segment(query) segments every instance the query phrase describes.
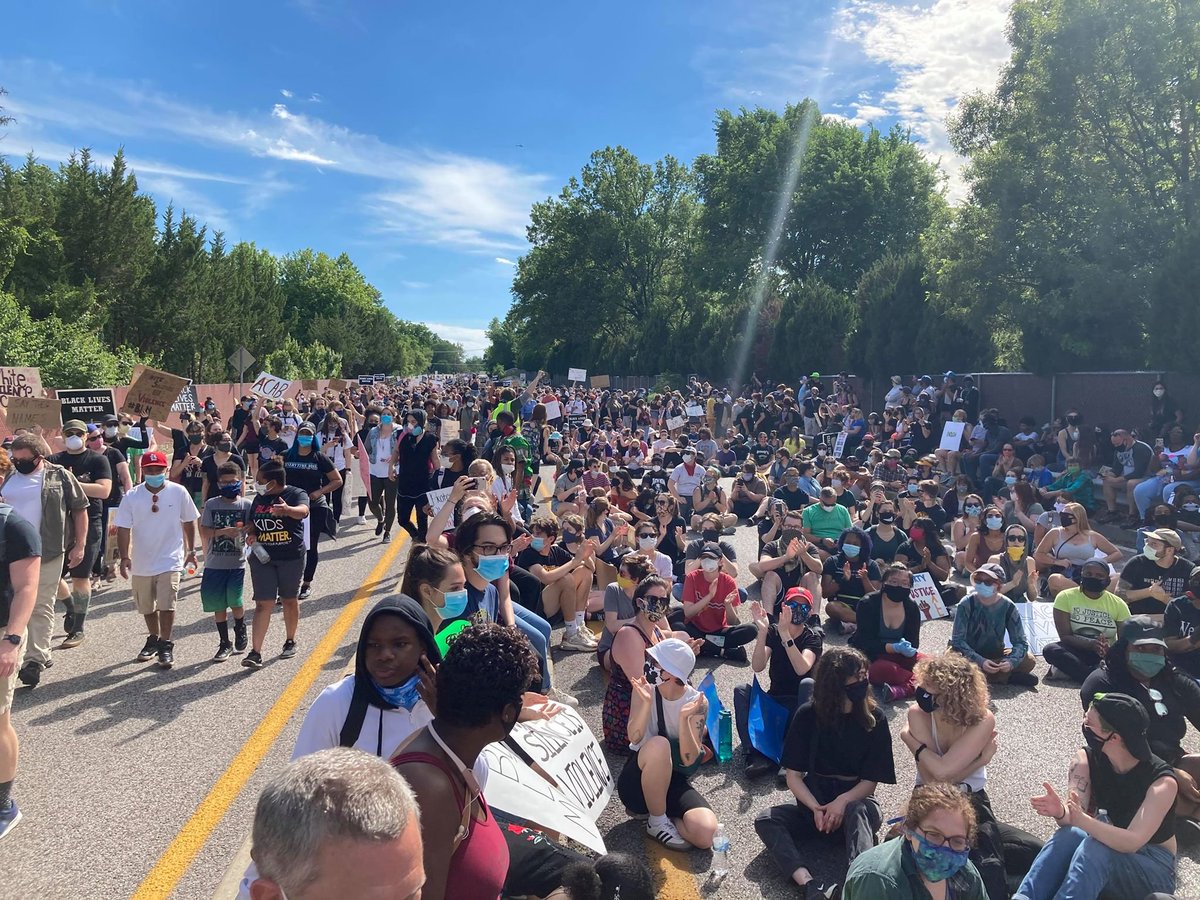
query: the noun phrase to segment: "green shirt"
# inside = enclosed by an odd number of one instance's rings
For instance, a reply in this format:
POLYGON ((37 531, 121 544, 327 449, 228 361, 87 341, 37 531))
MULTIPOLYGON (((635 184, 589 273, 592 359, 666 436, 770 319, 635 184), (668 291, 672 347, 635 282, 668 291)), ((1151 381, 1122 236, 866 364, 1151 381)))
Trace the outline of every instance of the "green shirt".
POLYGON ((851 516, 845 506, 836 503, 832 509, 825 509, 819 502, 804 508, 802 515, 803 527, 816 538, 837 539, 844 530, 852 526, 851 516))
MULTIPOLYGON (((901 837, 889 840, 860 854, 850 866, 842 893, 843 900, 929 900, 931 896, 920 876, 910 852, 906 852, 910 846, 909 839, 901 837)), ((988 900, 980 874, 969 860, 947 883, 947 895, 954 900, 988 900)))

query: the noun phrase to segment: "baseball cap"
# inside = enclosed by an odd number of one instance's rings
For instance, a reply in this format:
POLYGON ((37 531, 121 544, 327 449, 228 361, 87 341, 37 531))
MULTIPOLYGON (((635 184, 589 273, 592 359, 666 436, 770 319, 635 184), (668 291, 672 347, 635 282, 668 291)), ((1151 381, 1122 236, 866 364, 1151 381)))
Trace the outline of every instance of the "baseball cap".
POLYGON ((1166 648, 1163 629, 1150 616, 1141 615, 1129 617, 1123 624, 1120 633, 1121 640, 1130 645, 1146 644, 1159 646, 1166 648))
POLYGON ((1106 724, 1119 734, 1126 747, 1133 756, 1142 761, 1148 761, 1151 757, 1151 751, 1146 738, 1148 727, 1148 715, 1141 703, 1129 695, 1118 693, 1099 693, 1094 696, 1091 704, 1106 724))
POLYGON ((306 432, 315 435, 316 431, 315 425, 309 421, 305 421, 300 424, 297 429, 297 433, 306 432))
POLYGON ((721 559, 722 553, 719 544, 712 542, 706 542, 700 550, 699 557, 704 558, 721 559))
POLYGON ((891 458, 898 459, 902 458, 901 451, 895 448, 893 448, 888 450, 885 454, 886 458, 891 458))
POLYGON ((114 414, 106 414, 101 420, 103 425, 117 425, 119 422, 119 418, 114 414))
POLYGON ((1160 528, 1155 530, 1146 532, 1144 537, 1151 537, 1161 541, 1173 547, 1178 550, 1182 548, 1182 543, 1180 538, 1174 529, 1168 528, 1160 528))
POLYGON ((1000 565, 995 563, 987 563, 978 567, 974 572, 985 575, 1002 584, 1006 581, 1004 572, 1000 565))
POLYGON ((901 376, 897 375, 893 375, 891 378, 891 382, 896 385, 901 384, 902 380, 901 376))
POLYGON ((65 433, 73 431, 77 431, 82 434, 87 432, 87 424, 81 420, 77 419, 73 419, 65 422, 63 426, 63 432, 65 433))
POLYGON ((696 657, 690 646, 682 640, 677 638, 669 638, 647 649, 646 653, 667 673, 683 681, 687 681, 695 665, 696 657))
POLYGON ((142 454, 140 461, 140 466, 144 469, 148 467, 166 467, 168 464, 165 454, 159 451, 149 451, 142 454))
POLYGON ((811 608, 812 604, 812 595, 807 589, 800 587, 793 587, 786 592, 783 603, 787 604, 792 602, 806 604, 811 608))

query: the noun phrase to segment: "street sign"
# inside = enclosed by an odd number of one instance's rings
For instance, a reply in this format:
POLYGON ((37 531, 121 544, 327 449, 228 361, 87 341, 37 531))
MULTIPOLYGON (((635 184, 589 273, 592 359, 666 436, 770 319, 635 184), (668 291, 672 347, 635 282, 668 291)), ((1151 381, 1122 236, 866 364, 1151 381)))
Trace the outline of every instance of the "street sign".
POLYGON ((228 359, 229 364, 241 375, 252 365, 256 362, 255 357, 243 346, 233 353, 228 359))

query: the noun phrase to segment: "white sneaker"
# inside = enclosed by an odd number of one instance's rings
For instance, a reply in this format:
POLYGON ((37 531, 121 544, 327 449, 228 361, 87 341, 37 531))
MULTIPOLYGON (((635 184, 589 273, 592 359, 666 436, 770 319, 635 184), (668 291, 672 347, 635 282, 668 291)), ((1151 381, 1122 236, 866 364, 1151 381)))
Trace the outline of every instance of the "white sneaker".
POLYGON ((576 709, 580 706, 577 698, 570 694, 552 687, 547 696, 553 701, 576 709))
POLYGON ((562 638, 559 647, 563 650, 569 650, 583 652, 593 652, 596 648, 596 642, 585 637, 588 632, 586 628, 576 629, 573 633, 565 633, 562 638))
POLYGON ((651 821, 647 821, 647 833, 650 837, 669 849, 676 850, 687 850, 691 848, 690 843, 682 838, 673 822, 668 817, 665 820, 657 823, 651 821))

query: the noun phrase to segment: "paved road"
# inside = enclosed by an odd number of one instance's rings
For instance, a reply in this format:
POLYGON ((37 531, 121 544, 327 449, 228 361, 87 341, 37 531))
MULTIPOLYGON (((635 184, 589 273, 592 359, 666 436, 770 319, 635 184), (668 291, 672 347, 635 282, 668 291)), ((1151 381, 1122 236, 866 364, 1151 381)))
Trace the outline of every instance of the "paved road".
MULTIPOLYGON (((288 662, 271 658, 282 642, 281 620, 273 621, 264 670, 254 673, 236 663, 210 664, 217 636, 199 607, 198 578, 186 581, 176 632, 176 667, 168 673, 134 661, 145 634, 125 589, 104 590, 94 601, 87 640, 80 648, 55 653, 55 666, 36 690, 18 689, 13 718, 22 742, 22 760, 15 791, 26 817, 0 849, 0 896, 56 898, 147 897, 210 898, 247 836, 255 798, 266 778, 286 762, 304 712, 317 693, 350 662, 364 607, 396 587, 407 545, 380 545, 369 525, 347 529, 323 554, 313 598, 301 606, 300 655, 288 662)), ((657 851, 646 843, 642 823, 627 821, 615 797, 601 823, 611 848, 650 854, 664 879, 660 896, 742 898, 794 895, 764 852, 750 824, 757 812, 787 798, 770 779, 749 784, 740 777, 743 756, 737 749, 730 765, 706 767, 694 780, 729 829, 733 840, 731 873, 719 887, 707 878, 710 854, 657 851)), ((996 713, 1002 738, 988 787, 998 816, 1045 837, 1050 831, 1030 811, 1027 797, 1044 780, 1063 782, 1067 758, 1077 745, 1081 714, 1076 686, 1054 680, 1034 692, 996 689, 996 713)), ((584 716, 598 735, 603 686, 590 655, 555 652, 558 682, 582 700, 584 716)), ((844 863, 840 847, 816 845, 811 859, 818 876, 836 877, 844 863)), ((1200 897, 1200 870, 1190 849, 1180 859, 1180 896, 1200 897)), ((721 696, 729 700, 734 686, 749 679, 749 666, 726 663, 714 667, 721 696)), ((757 547, 751 528, 739 528, 734 538, 746 585, 746 565, 757 547)), ((926 650, 942 644, 950 632, 948 622, 926 624, 922 640, 926 650)), ((885 817, 897 814, 904 796, 904 785, 881 788, 885 817)), ((896 755, 901 781, 911 778, 910 759, 898 739, 896 755)), ((696 681, 711 664, 702 659, 696 681)))

